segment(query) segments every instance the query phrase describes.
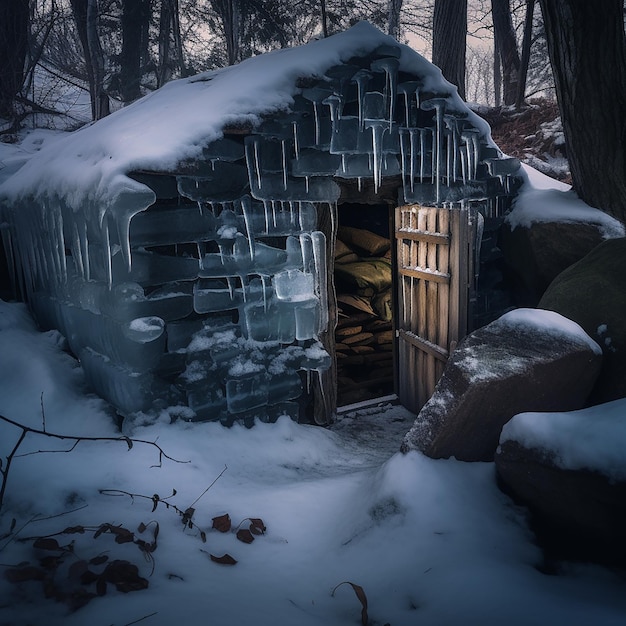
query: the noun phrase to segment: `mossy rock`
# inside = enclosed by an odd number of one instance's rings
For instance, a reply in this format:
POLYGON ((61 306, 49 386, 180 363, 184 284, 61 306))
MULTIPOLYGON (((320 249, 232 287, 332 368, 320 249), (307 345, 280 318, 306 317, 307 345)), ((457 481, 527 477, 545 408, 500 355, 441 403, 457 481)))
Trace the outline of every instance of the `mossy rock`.
POLYGON ((559 274, 547 289, 539 303, 540 308, 552 310, 578 323, 602 348, 604 355, 602 370, 590 398, 592 404, 604 402, 626 397, 626 238, 605 240, 582 259, 559 274))

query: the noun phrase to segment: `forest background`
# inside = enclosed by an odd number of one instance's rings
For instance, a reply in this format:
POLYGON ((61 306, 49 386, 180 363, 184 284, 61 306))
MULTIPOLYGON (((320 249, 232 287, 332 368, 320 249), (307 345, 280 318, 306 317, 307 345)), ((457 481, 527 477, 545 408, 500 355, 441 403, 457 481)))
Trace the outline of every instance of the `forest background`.
MULTIPOLYGON (((18 0, 0 3, 0 141, 17 141, 18 130, 45 125, 66 128, 70 114, 70 129, 105 116, 173 79, 229 65, 272 49, 288 47, 333 34, 364 18, 433 61, 467 101, 506 112, 522 112, 539 99, 554 114, 557 102, 563 127, 561 153, 568 159, 573 187, 584 201, 626 222, 626 117, 626 42, 623 0, 604 0, 600 4, 581 0, 18 0), (90 102, 84 115, 67 96, 68 91, 76 96, 87 91, 90 102)), ((510 138, 504 150, 513 152, 510 138)), ((491 111, 491 126, 498 125, 491 111)))

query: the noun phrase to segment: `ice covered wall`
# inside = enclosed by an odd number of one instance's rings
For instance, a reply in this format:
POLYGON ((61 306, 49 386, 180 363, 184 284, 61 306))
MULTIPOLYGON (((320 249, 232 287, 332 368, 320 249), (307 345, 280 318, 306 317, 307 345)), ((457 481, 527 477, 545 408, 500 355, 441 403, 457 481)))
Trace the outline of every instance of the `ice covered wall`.
POLYGON ((126 415, 173 405, 188 406, 193 419, 273 419, 283 413, 299 417, 312 374, 330 366, 330 357, 318 340, 328 328, 327 241, 317 222, 321 210, 333 217, 342 180, 371 181, 376 192, 385 178, 397 177, 400 202, 444 203, 470 198, 496 199, 509 193, 509 180, 520 164, 501 155, 490 139, 488 126, 470 111, 433 65, 364 22, 344 33, 300 48, 262 55, 234 67, 178 81, 41 152, 0 187, 0 201, 7 226, 2 231, 16 268, 14 276, 41 325, 62 330, 96 390, 126 415))

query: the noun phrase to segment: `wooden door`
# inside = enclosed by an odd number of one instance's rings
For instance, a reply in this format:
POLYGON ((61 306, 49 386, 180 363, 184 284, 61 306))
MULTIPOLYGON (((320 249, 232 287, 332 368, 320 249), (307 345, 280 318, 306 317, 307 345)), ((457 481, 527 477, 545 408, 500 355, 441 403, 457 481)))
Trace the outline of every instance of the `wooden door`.
POLYGON ((402 404, 416 414, 431 396, 440 377, 448 357, 458 341, 467 333, 468 308, 470 289, 473 284, 473 243, 469 211, 464 205, 450 208, 425 207, 414 204, 396 208, 395 226, 398 292, 396 318, 396 334, 398 345, 398 395, 402 404))

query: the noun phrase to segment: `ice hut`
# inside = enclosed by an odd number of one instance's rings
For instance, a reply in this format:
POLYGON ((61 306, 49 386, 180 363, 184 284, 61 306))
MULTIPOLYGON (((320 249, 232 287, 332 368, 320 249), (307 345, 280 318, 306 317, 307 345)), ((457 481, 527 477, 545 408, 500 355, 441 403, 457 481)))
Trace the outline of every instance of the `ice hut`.
POLYGON ((14 283, 42 328, 60 329, 94 389, 127 417, 176 405, 187 420, 273 420, 284 413, 295 419, 329 423, 340 403, 356 399, 355 390, 372 394, 395 393, 414 410, 426 401, 453 344, 466 332, 475 288, 482 224, 506 210, 518 180, 518 162, 503 155, 492 142, 487 124, 467 108, 437 67, 364 21, 342 33, 296 48, 269 52, 231 67, 175 81, 112 115, 72 134, 40 152, 0 187, 4 242, 14 283))

